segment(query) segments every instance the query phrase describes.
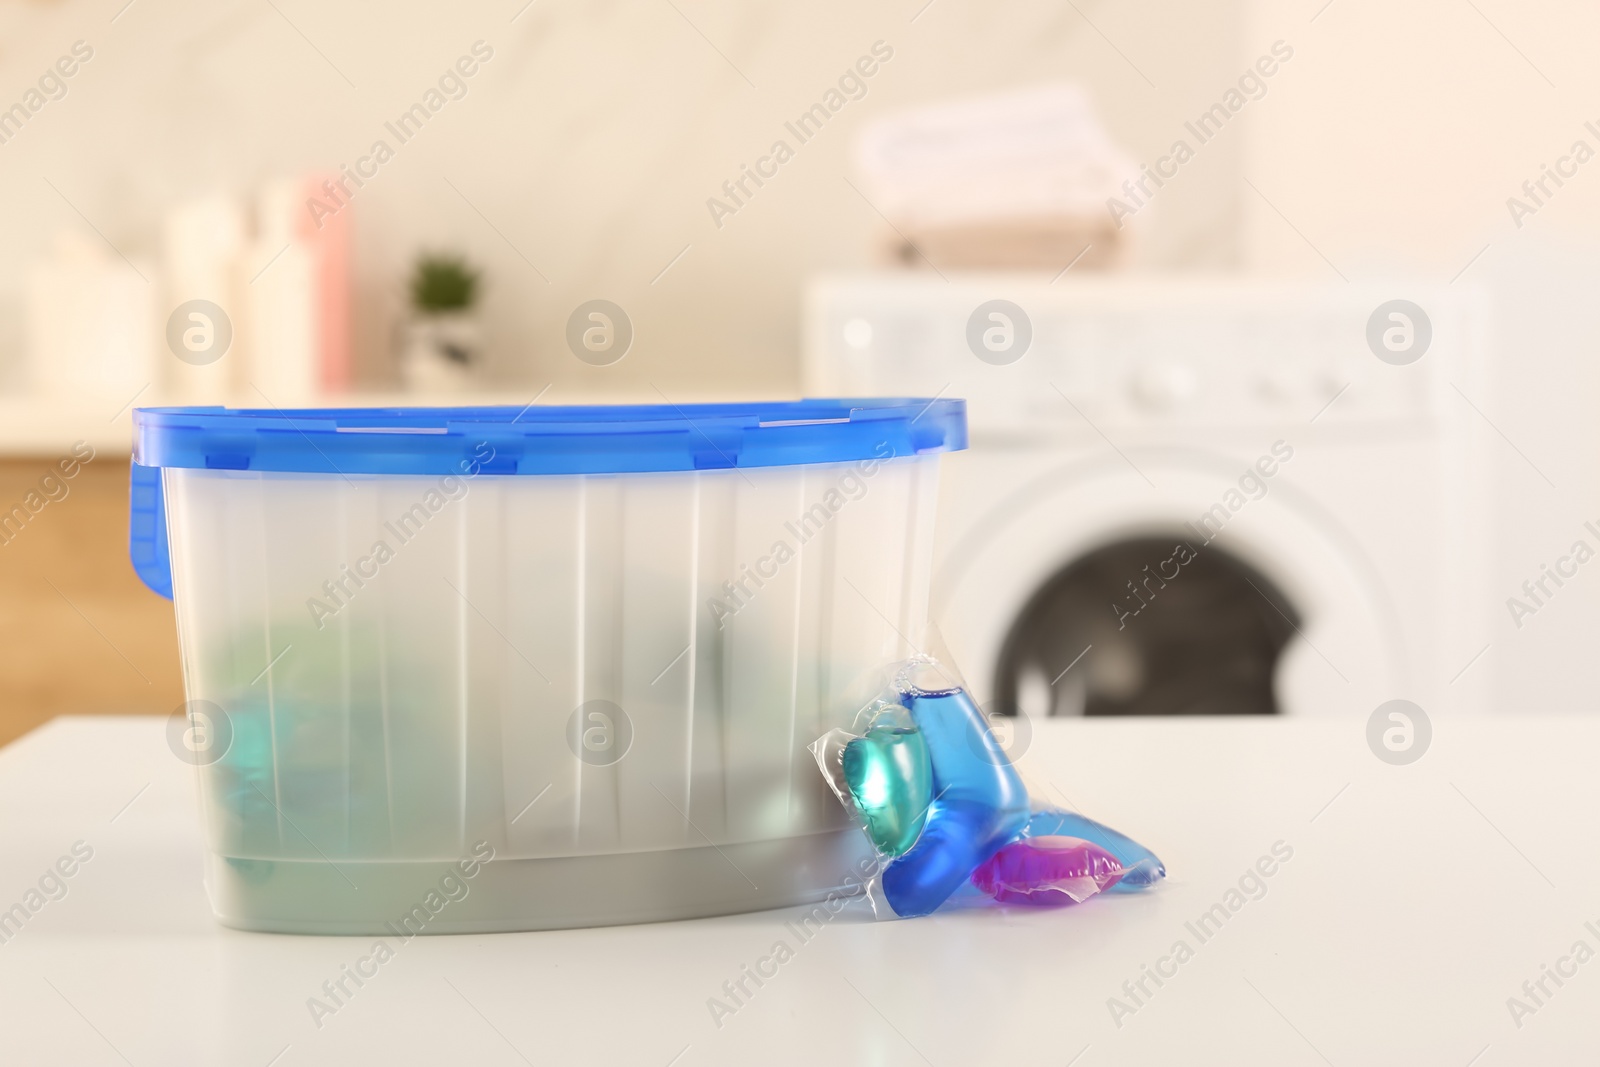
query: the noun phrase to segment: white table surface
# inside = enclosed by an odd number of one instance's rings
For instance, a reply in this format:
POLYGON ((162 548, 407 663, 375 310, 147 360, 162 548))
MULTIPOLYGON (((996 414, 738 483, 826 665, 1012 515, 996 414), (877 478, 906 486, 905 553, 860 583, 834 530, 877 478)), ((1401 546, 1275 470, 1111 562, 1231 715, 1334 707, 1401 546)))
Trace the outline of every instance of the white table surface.
POLYGON ((374 939, 248 934, 215 925, 201 883, 201 851, 191 772, 168 751, 159 718, 60 719, 0 751, 0 909, 9 908, 80 839, 94 855, 0 952, 0 1064, 189 1065, 628 1063, 657 1067, 703 1064, 1406 1064, 1571 1064, 1600 1062, 1600 958, 1589 960, 1518 1026, 1506 1002, 1581 939, 1599 952, 1600 870, 1600 719, 1435 719, 1432 747, 1417 764, 1390 767, 1367 750, 1363 721, 1061 721, 1039 727, 1024 767, 1035 781, 1053 780, 1083 810, 1146 841, 1167 860, 1171 880, 1151 895, 1106 897, 1060 911, 985 910, 878 924, 852 906, 802 945, 783 924, 800 909, 667 924, 576 931, 416 938, 318 1028, 305 1003, 374 939), (1204 944, 1187 928, 1279 840, 1294 855, 1204 944), (782 938, 795 955, 719 1028, 706 1003, 782 938), (1107 1001, 1182 938, 1194 953, 1135 1013, 1114 1023, 1107 1001))

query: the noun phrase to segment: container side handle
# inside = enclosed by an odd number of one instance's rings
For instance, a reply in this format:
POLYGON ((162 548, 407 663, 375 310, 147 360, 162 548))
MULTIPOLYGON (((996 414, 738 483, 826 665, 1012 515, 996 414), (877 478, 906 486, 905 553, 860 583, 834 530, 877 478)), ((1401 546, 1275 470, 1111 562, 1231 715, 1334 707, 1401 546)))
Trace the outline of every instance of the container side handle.
POLYGON ((161 467, 148 467, 133 461, 130 477, 129 554, 135 572, 150 590, 170 600, 173 596, 172 580, 161 467))

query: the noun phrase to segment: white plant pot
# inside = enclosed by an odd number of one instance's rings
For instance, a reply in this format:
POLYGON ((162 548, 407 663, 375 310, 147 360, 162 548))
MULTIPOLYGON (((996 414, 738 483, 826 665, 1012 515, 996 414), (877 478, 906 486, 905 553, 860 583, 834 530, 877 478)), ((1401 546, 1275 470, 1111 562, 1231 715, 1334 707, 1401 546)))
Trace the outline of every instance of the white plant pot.
POLYGON ((483 331, 477 319, 469 313, 419 315, 406 324, 400 363, 401 380, 407 392, 424 394, 466 392, 478 386, 483 363, 483 331))

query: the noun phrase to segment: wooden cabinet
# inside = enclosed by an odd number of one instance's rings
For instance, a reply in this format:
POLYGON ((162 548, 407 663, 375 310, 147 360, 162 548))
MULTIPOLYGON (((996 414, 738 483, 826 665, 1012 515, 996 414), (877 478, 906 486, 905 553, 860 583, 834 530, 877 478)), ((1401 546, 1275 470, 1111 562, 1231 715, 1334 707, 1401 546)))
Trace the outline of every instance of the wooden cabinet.
POLYGON ((54 716, 63 713, 166 714, 182 705, 183 695, 172 603, 146 590, 132 571, 127 554, 128 454, 102 448, 70 478, 60 477, 58 455, 0 459, 0 744, 7 743, 54 716))

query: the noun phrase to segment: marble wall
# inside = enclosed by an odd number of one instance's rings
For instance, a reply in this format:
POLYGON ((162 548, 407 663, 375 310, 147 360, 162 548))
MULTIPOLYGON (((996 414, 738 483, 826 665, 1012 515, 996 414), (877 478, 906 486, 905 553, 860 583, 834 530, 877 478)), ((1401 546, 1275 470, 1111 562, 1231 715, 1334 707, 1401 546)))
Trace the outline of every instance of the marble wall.
MULTIPOLYGON (((242 193, 277 175, 356 164, 382 139, 394 152, 353 197, 357 282, 356 335, 365 379, 384 379, 407 264, 420 248, 459 248, 487 269, 486 315, 495 378, 518 388, 655 394, 780 393, 798 389, 799 294, 809 274, 868 263, 881 220, 846 180, 855 130, 894 108, 1065 79, 1086 85, 1113 138, 1140 160, 1164 151, 1180 118, 1216 96, 1265 42, 1243 41, 1240 3, 902 0, 870 5, 831 0, 803 4, 722 0, 506 0, 492 3, 312 3, 305 0, 63 0, 0 7, 0 108, 20 96, 79 40, 94 54, 0 151, 0 368, 15 383, 25 269, 62 228, 107 241, 136 262, 159 258, 162 216, 174 203, 218 190, 242 193), (894 51, 860 98, 844 109, 735 215, 715 222, 706 202, 879 40, 894 51), (591 369, 570 356, 561 340, 568 313, 595 296, 621 303, 638 329, 634 351, 616 367, 591 369), (479 42, 493 53, 416 135, 403 143, 387 128, 479 42)), ((1242 134, 1208 147, 1142 222, 1138 261, 1153 268, 1228 268, 1239 264, 1242 134)))

